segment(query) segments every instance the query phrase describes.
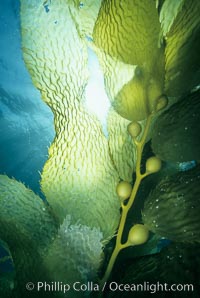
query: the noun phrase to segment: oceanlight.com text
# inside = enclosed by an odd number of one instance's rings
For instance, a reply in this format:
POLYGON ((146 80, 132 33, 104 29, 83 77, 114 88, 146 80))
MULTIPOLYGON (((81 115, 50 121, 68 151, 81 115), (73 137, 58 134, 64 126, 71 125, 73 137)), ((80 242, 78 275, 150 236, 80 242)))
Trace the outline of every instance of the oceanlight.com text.
POLYGON ((59 292, 66 293, 70 291, 81 292, 102 292, 106 289, 113 292, 148 292, 152 294, 159 292, 194 292, 194 284, 172 284, 156 282, 157 283, 150 283, 145 281, 142 283, 135 284, 137 283, 118 283, 114 281, 110 282, 106 282, 101 286, 97 283, 91 282, 83 283, 78 281, 71 284, 62 282, 51 282, 41 281, 36 283, 28 282, 26 285, 26 289, 29 291, 33 291, 42 292, 40 291, 49 292, 59 292))

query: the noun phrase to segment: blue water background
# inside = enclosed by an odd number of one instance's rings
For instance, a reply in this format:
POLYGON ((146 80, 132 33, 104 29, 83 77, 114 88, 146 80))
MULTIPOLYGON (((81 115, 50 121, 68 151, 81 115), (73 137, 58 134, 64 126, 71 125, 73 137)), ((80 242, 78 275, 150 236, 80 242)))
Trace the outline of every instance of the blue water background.
POLYGON ((41 196, 39 180, 40 180, 40 173, 47 158, 48 153, 47 149, 54 138, 53 117, 51 110, 43 103, 38 92, 33 85, 31 79, 23 61, 21 49, 19 10, 20 8, 19 1, 13 0, 1 0, 0 3, 0 174, 5 174, 18 180, 23 182, 26 186, 30 187, 33 191, 41 196))

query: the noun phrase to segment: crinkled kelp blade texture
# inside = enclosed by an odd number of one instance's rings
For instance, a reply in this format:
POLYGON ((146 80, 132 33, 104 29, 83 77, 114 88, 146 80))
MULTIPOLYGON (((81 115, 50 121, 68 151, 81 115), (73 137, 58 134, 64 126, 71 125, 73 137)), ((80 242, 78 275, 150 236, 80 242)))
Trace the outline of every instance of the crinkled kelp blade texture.
POLYGON ((96 45, 110 55, 127 64, 136 65, 140 65, 147 64, 151 69, 152 60, 154 60, 157 54, 155 49, 158 49, 159 21, 156 9, 155 2, 150 0, 138 1, 139 0, 127 1, 112 1, 103 1, 95 27, 94 32, 94 40, 96 45))
POLYGON ((78 0, 66 0, 66 5, 70 7, 70 12, 77 29, 79 36, 86 40, 87 41, 92 41, 92 37, 94 25, 96 21, 101 4, 102 0, 87 0, 83 2, 82 2, 78 0))
MULTIPOLYGON (((53 280, 58 280, 64 283, 67 281, 73 288, 73 283, 80 281, 87 283, 87 281, 93 281, 97 280, 97 273, 100 266, 100 256, 102 253, 102 247, 101 240, 103 236, 99 229, 91 228, 87 226, 79 225, 71 225, 70 215, 64 221, 59 230, 58 234, 44 259, 47 265, 49 273, 53 280)), ((75 297, 79 297, 78 293, 74 292, 75 297)), ((83 293, 80 293, 81 298, 83 293)))
MULTIPOLYGON (((107 85, 108 93, 112 94, 113 98, 111 98, 112 103, 116 111, 123 117, 130 120, 141 120, 145 119, 155 106, 155 102, 162 93, 164 80, 164 61, 163 48, 159 41, 160 24, 155 2, 151 0, 140 1, 136 0, 132 1, 102 1, 102 5, 99 14, 94 30, 94 43, 104 54, 99 55, 105 68, 104 72, 108 75, 109 67, 114 71, 116 67, 116 60, 126 65, 127 69, 132 65, 138 65, 137 71, 123 84, 119 81, 118 92, 109 90, 113 86, 112 77, 107 79, 107 85), (107 58, 110 59, 110 66, 108 62, 107 58)), ((117 69, 119 65, 117 62, 117 69)), ((116 72, 119 73, 120 69, 116 72)), ((118 88, 115 86, 115 90, 118 88)))
MULTIPOLYGON (((108 112, 107 119, 108 142, 110 154, 120 178, 124 180, 131 181, 132 179, 132 174, 135 168, 136 158, 136 149, 135 145, 132 141, 130 136, 127 131, 127 126, 130 122, 130 121, 122 117, 111 107, 108 112)), ((135 66, 125 64, 119 61, 114 60, 110 57, 101 52, 95 47, 93 43, 88 44, 96 53, 100 61, 101 66, 104 76, 104 81, 108 97, 112 103, 115 94, 120 90, 121 86, 131 79, 134 73, 135 66)), ((144 121, 140 124, 144 127, 145 123, 144 121)))
MULTIPOLYGON (((102 257, 102 245, 101 241, 103 237, 102 232, 98 229, 78 224, 72 225, 70 215, 65 219, 63 225, 59 226, 50 207, 30 190, 26 188, 23 184, 6 176, 0 175, 0 234, 2 239, 8 245, 10 256, 13 260, 13 271, 9 274, 4 273, 0 278, 1 285, 0 290, 1 298, 8 294, 15 298, 26 297, 28 292, 30 297, 53 297, 54 293, 43 290, 27 292, 26 285, 29 281, 35 284, 45 281, 50 283, 58 281, 71 284, 76 281, 83 282, 94 280, 97 278, 97 273, 102 257)), ((70 297, 79 297, 80 294, 71 290, 70 297)), ((55 293, 55 297, 64 297, 62 293, 55 293)), ((81 298, 83 293, 80 293, 81 298)))
MULTIPOLYGON (((101 63, 104 73, 104 79, 105 85, 110 84, 112 84, 112 88, 107 89, 107 94, 111 100, 113 94, 119 91, 119 83, 120 87, 122 82, 126 82, 132 77, 134 72, 135 66, 129 65, 130 67, 119 61, 115 61, 111 58, 108 60, 109 57, 100 58, 103 53, 100 53, 94 45, 93 40, 93 30, 99 11, 101 5, 101 1, 90 0, 81 4, 78 3, 80 7, 77 10, 77 4, 70 9, 73 15, 73 20, 75 21, 77 30, 78 30, 80 36, 88 41, 87 44, 91 51, 95 53, 97 51, 99 59, 104 61, 108 68, 103 64, 101 63)), ((135 147, 127 131, 127 126, 129 123, 129 121, 123 118, 118 114, 111 108, 108 114, 107 120, 108 140, 110 154, 120 178, 124 180, 131 181, 132 179, 132 173, 135 167, 136 153, 135 147)), ((95 96, 94 98, 94 105, 95 103, 95 96)))
POLYGON ((200 242, 200 223, 199 219, 200 209, 200 167, 199 165, 188 171, 172 175, 161 180, 147 198, 144 205, 143 215, 142 215, 144 224, 152 231, 160 236, 177 242, 190 243, 200 242))
POLYGON ((165 161, 176 162, 185 162, 194 160, 199 161, 200 159, 200 140, 199 136, 200 126, 200 90, 195 91, 182 98, 176 103, 158 117, 152 130, 152 148, 155 154, 165 161))
POLYGON ((43 257, 46 252, 48 247, 57 233, 57 225, 49 207, 36 195, 29 189, 28 189, 21 183, 7 177, 1 174, 0 179, 0 232, 1 238, 8 246, 13 259, 15 274, 15 285, 14 292, 17 297, 24 294, 26 282, 41 280, 48 277, 43 261, 43 257))
POLYGON ((165 68, 166 72, 165 77, 165 91, 170 96, 179 96, 186 93, 200 83, 200 61, 199 57, 200 47, 200 1, 196 0, 186 0, 184 1, 180 1, 176 11, 172 10, 172 1, 165 1, 161 11, 161 20, 164 36, 166 41, 165 56, 165 68))
POLYGON ((80 24, 76 24, 76 17, 73 11, 80 8, 74 5, 75 2, 62 0, 50 3, 47 12, 43 5, 43 1, 25 1, 21 0, 21 9, 22 42, 24 59, 34 84, 41 92, 43 100, 48 104, 54 113, 56 136, 49 150, 49 158, 44 167, 41 181, 42 189, 52 207, 62 222, 67 214, 71 214, 72 222, 99 228, 101 229, 105 238, 111 237, 114 233, 119 219, 119 201, 115 191, 119 178, 110 157, 108 143, 102 132, 100 122, 93 116, 88 113, 84 106, 84 92, 88 79, 87 54, 87 47, 80 31, 80 24))
POLYGON ((122 117, 112 108, 111 108, 108 115, 108 122, 107 122, 109 137, 109 146, 113 160, 118 172, 121 179, 127 181, 131 182, 134 169, 135 169, 136 153, 136 149, 128 132, 127 127, 130 122, 122 117))

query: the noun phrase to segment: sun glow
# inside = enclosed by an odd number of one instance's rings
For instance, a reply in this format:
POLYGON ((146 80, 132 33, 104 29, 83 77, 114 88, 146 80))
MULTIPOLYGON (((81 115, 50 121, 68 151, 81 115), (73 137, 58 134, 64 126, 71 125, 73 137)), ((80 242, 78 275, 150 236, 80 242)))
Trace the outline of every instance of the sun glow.
POLYGON ((89 112, 95 115, 100 120, 104 134, 106 137, 108 136, 107 127, 106 121, 108 112, 111 105, 106 93, 104 86, 104 82, 103 73, 100 67, 97 56, 96 55, 92 50, 88 48, 88 61, 89 75, 89 79, 85 92, 86 101, 85 102, 85 106, 89 112))

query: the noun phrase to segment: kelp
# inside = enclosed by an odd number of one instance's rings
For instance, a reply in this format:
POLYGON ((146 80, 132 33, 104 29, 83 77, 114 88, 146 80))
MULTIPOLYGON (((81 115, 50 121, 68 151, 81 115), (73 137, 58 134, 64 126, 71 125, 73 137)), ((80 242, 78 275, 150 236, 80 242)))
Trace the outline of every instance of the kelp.
POLYGON ((143 221, 150 230, 162 237, 164 237, 177 242, 191 243, 200 242, 200 223, 199 219, 200 205, 200 195, 199 197, 200 189, 200 165, 188 171, 172 175, 161 180, 152 191, 146 200, 142 213, 143 221))
POLYGON ((200 89, 189 94, 182 98, 176 103, 158 117, 152 130, 152 148, 155 154, 165 161, 176 162, 185 162, 195 160, 197 161, 200 160, 200 140, 198 136, 200 129, 200 89))

